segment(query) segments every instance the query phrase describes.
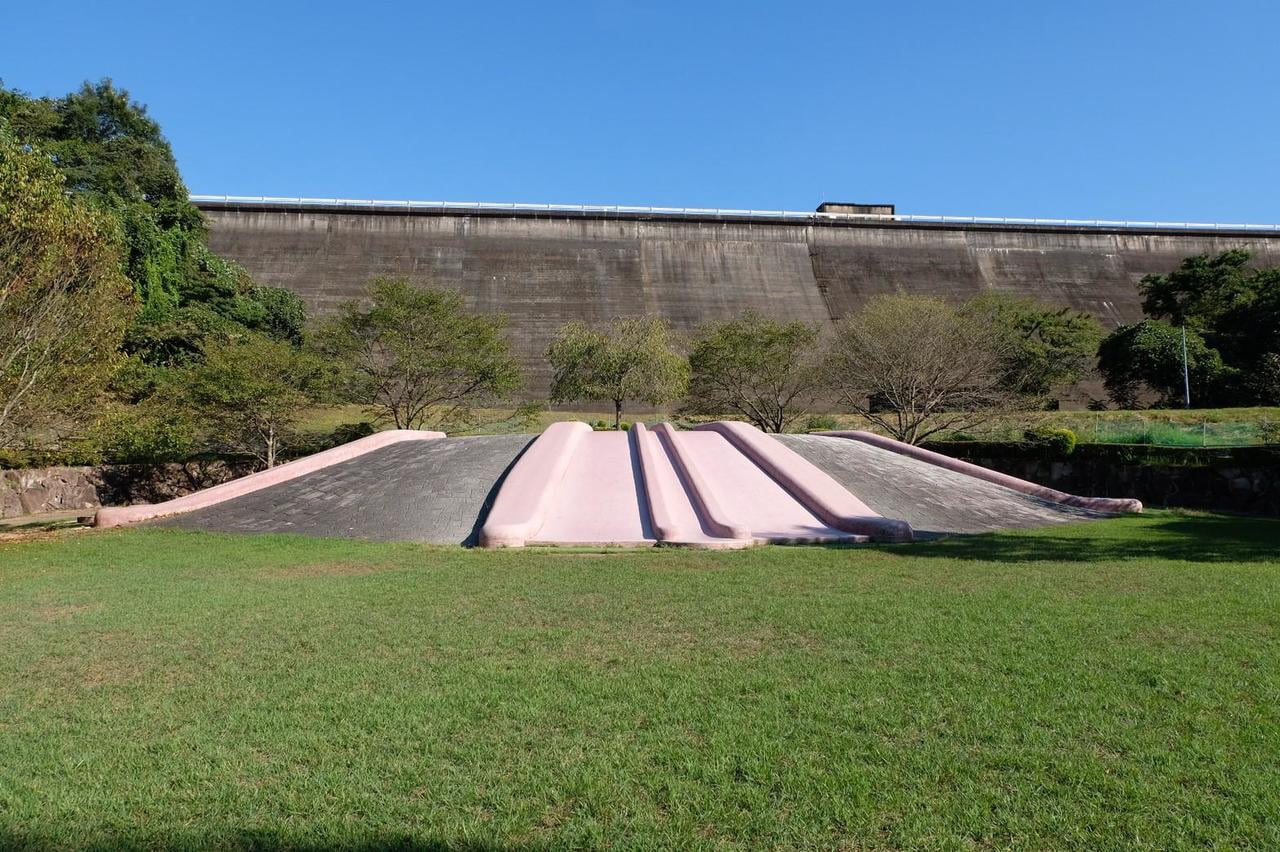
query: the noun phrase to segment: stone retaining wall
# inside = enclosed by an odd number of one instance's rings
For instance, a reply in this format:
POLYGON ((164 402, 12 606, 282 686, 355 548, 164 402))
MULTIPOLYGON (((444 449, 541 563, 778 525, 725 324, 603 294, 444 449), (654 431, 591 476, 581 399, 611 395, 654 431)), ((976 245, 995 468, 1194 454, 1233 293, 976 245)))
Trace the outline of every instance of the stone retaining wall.
POLYGON ((241 476, 254 470, 252 463, 212 461, 153 465, 115 465, 7 470, 0 470, 0 518, 64 510, 83 509, 88 513, 102 505, 123 505, 164 501, 241 476))

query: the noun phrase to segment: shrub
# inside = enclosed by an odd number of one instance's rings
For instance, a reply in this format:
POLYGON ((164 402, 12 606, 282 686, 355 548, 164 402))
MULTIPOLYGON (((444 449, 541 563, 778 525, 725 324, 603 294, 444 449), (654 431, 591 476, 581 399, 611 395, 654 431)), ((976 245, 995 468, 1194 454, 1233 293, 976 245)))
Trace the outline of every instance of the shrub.
POLYGON ((824 414, 810 416, 805 423, 804 432, 811 432, 832 431, 840 428, 840 424, 833 416, 824 414))
POLYGON ((1023 436, 1025 443, 1042 448, 1050 454, 1063 456, 1070 455, 1075 449, 1077 442, 1077 436, 1073 431, 1067 428, 1042 426, 1026 429, 1023 436))
POLYGON ((1265 445, 1280 444, 1280 422, 1263 420, 1257 427, 1257 435, 1260 442, 1265 445))

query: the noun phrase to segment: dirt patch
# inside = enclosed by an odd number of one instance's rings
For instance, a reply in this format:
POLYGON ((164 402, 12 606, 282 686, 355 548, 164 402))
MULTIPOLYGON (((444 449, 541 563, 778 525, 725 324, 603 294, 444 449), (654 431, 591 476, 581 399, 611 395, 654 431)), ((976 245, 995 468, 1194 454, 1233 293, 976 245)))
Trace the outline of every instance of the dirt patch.
POLYGON ((81 534, 89 530, 86 526, 67 525, 62 527, 42 527, 34 529, 17 529, 7 530, 0 528, 0 546, 35 541, 51 541, 72 535, 81 534))
POLYGON ((43 607, 34 611, 39 618, 46 621, 58 621, 74 617, 97 608, 97 605, 83 604, 69 604, 63 605, 43 607))
POLYGON ((359 562, 343 561, 334 561, 289 567, 273 572, 268 576, 280 579, 301 579, 321 577, 358 577, 393 570, 397 567, 393 565, 379 565, 359 562))

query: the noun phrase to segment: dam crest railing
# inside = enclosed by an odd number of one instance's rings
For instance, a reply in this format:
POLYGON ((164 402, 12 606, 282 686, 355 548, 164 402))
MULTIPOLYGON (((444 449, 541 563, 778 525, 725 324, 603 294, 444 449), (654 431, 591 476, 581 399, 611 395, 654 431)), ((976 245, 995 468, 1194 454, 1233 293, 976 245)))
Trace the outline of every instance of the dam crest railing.
POLYGON ((246 204, 287 207, 306 207, 393 210, 453 211, 606 214, 763 219, 820 222, 854 221, 968 225, 1078 227, 1108 229, 1206 230, 1280 232, 1280 224, 1178 222, 1129 220, 937 215, 927 214, 892 214, 682 207, 572 204, 547 204, 516 202, 465 202, 254 196, 190 194, 192 203, 246 204))

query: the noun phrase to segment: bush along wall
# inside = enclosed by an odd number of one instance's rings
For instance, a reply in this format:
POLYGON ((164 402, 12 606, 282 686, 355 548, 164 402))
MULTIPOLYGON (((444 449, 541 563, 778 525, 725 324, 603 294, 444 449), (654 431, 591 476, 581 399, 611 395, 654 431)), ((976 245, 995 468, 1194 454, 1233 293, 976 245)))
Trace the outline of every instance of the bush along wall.
POLYGON ((1046 442, 1009 443, 968 441, 960 442, 931 442, 929 449, 1064 491, 1092 496, 1135 497, 1151 508, 1176 507, 1280 516, 1280 447, 1186 448, 1133 445, 1078 444, 1069 454, 1046 442))

